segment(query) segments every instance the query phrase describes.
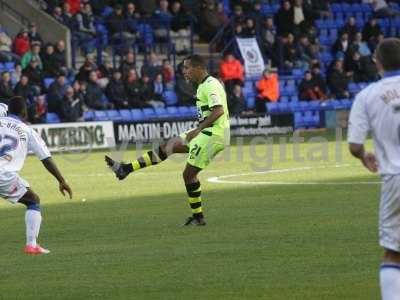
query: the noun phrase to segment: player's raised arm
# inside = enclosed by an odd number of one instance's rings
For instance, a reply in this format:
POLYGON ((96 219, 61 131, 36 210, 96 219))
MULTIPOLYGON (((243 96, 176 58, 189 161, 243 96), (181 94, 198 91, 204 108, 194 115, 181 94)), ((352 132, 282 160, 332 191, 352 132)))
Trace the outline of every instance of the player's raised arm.
POLYGON ((59 170, 57 166, 51 157, 45 158, 47 159, 42 160, 42 162, 44 166, 47 170, 50 173, 56 178, 59 183, 59 189, 61 193, 65 196, 65 192, 67 192, 69 196, 70 199, 72 199, 72 191, 70 187, 67 183, 59 170))

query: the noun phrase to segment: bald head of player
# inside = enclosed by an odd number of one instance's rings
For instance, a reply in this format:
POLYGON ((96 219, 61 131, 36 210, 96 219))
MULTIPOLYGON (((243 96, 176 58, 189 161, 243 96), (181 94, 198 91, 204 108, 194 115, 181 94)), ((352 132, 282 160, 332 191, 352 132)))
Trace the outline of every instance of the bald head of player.
POLYGON ((9 115, 14 115, 24 120, 27 118, 27 110, 26 101, 23 97, 17 96, 16 97, 12 97, 9 101, 8 110, 9 115))
POLYGON ((387 38, 382 41, 378 46, 375 53, 377 67, 380 72, 385 72, 400 71, 400 39, 396 38, 387 38))
POLYGON ((199 55, 194 54, 188 57, 184 60, 183 67, 183 72, 186 79, 192 82, 197 85, 199 85, 203 80, 208 75, 207 66, 205 59, 199 55))

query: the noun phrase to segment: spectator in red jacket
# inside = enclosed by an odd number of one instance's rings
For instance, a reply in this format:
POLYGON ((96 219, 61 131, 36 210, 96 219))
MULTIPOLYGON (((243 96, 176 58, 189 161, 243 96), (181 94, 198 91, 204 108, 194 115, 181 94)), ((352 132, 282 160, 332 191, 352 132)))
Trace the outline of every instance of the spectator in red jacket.
POLYGON ((257 82, 256 86, 259 93, 256 99, 256 111, 260 113, 266 113, 266 105, 265 107, 266 102, 277 102, 279 98, 280 94, 279 87, 279 81, 277 73, 272 73, 270 69, 267 68, 263 73, 263 78, 257 82))
POLYGON ((244 72, 243 67, 240 61, 234 57, 232 53, 227 53, 224 58, 220 65, 220 75, 221 79, 224 83, 228 92, 232 92, 233 86, 238 84, 242 85, 244 81, 244 72))
POLYGON ((30 50, 30 42, 27 29, 22 29, 19 34, 18 34, 14 40, 14 52, 18 55, 22 57, 24 54, 30 50))

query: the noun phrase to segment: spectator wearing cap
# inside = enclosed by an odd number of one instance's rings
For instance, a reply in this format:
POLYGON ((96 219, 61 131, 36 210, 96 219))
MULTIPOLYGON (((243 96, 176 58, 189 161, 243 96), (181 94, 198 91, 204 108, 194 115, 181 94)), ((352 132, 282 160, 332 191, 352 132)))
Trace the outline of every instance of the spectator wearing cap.
POLYGON ((36 42, 40 44, 41 45, 43 45, 43 40, 41 36, 38 32, 37 26, 36 23, 32 22, 29 25, 29 38, 32 44, 36 42))
POLYGON ((83 103, 80 98, 74 92, 74 90, 72 86, 67 86, 65 90, 64 96, 62 102, 60 114, 61 120, 64 122, 72 122, 83 121, 83 103))
POLYGON ((122 5, 118 4, 114 8, 114 12, 108 17, 106 22, 109 33, 111 38, 111 42, 116 43, 125 43, 130 46, 135 40, 135 35, 132 31, 131 33, 128 24, 123 13, 123 9, 122 5))
POLYGON ((105 93, 108 99, 113 103, 115 108, 120 109, 122 109, 129 108, 129 104, 128 99, 126 92, 124 83, 122 79, 122 75, 120 71, 116 69, 113 73, 112 77, 106 88, 105 93))
POLYGON ((266 102, 277 102, 279 98, 280 93, 279 88, 279 81, 277 73, 272 73, 270 69, 266 68, 268 69, 264 70, 262 79, 257 82, 256 86, 258 93, 256 100, 256 111, 260 113, 266 113, 266 102))
POLYGON ((14 96, 14 93, 13 88, 11 82, 11 77, 9 72, 8 71, 4 71, 1 75, 0 88, 0 102, 8 104, 8 99, 9 99, 14 96))
POLYGON ((49 87, 47 95, 48 105, 48 111, 56 113, 60 115, 61 113, 62 102, 67 85, 66 86, 66 81, 65 74, 60 73, 56 79, 49 87))
POLYGON ((30 42, 29 38, 28 31, 27 29, 22 29, 15 38, 14 41, 14 51, 18 56, 22 57, 24 54, 30 50, 30 42))
POLYGON ((224 83, 228 92, 232 91, 234 85, 237 84, 242 85, 244 81, 244 71, 242 63, 234 57, 232 53, 226 53, 224 58, 220 65, 219 71, 221 79, 224 83))
POLYGON ((22 68, 23 70, 29 66, 31 60, 36 59, 34 60, 38 61, 39 68, 42 69, 43 67, 42 61, 40 55, 41 48, 40 43, 36 42, 35 41, 32 45, 31 51, 26 52, 22 58, 21 63, 22 68))

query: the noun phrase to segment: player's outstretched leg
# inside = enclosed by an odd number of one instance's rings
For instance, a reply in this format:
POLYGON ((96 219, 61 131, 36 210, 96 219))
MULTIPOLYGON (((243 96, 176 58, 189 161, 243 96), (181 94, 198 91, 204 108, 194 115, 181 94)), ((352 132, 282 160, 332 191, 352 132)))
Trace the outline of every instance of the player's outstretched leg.
POLYGON ((167 159, 170 154, 177 153, 188 153, 188 148, 180 137, 170 139, 170 140, 156 149, 151 150, 147 152, 130 163, 126 163, 118 162, 107 156, 105 156, 105 160, 107 164, 115 174, 118 179, 121 180, 125 179, 129 174, 135 171, 151 166, 156 165, 167 159))
POLYGON ((22 198, 17 202, 24 204, 27 208, 25 216, 26 230, 26 245, 24 249, 24 252, 31 255, 47 254, 51 252, 50 251, 41 247, 37 242, 39 234, 42 218, 41 214, 40 201, 39 197, 32 191, 28 190, 22 198))
POLYGON ((188 196, 188 200, 192 211, 192 216, 188 218, 184 224, 184 226, 192 225, 201 226, 206 225, 202 209, 201 196, 201 186, 200 182, 197 177, 197 174, 202 170, 189 164, 187 164, 185 169, 183 175, 188 196))

